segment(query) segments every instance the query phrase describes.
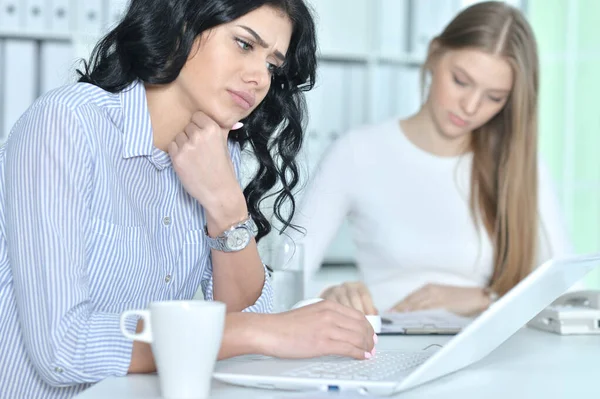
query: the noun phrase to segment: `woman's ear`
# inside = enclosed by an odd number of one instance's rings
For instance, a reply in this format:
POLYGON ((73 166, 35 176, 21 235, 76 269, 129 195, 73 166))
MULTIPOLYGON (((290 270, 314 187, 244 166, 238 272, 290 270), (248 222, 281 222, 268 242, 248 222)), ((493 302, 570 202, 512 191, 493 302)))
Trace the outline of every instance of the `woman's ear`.
POLYGON ((424 64, 425 69, 431 73, 433 73, 434 66, 437 62, 442 52, 442 48, 441 44, 437 38, 435 38, 430 41, 428 48, 427 57, 424 64))
POLYGON ((438 38, 436 37, 430 41, 428 48, 428 58, 435 55, 435 53, 439 51, 441 48, 441 44, 438 38))
POLYGON ((188 61, 194 58, 200 50, 201 46, 203 45, 203 41, 204 41, 207 35, 204 31, 202 34, 198 35, 195 39, 188 56, 188 61))

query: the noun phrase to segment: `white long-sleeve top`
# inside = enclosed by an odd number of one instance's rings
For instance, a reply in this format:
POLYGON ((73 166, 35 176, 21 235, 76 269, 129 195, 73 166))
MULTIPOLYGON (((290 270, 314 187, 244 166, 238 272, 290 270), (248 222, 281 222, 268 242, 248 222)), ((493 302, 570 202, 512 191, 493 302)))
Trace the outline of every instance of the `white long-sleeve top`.
MULTIPOLYGON (((486 286, 493 272, 493 247, 483 226, 474 224, 469 208, 470 178, 472 163, 472 153, 454 157, 440 157, 424 151, 408 140, 396 119, 351 131, 335 142, 317 169, 300 205, 294 223, 306 229, 306 235, 294 234, 294 240, 303 242, 305 270, 312 275, 321 265, 326 251, 343 221, 347 216, 356 249, 356 260, 361 278, 369 288, 378 309, 386 310, 411 292, 428 283, 462 286, 486 286)), ((540 164, 539 187, 540 236, 538 264, 553 256, 571 252, 571 246, 562 217, 559 204, 548 172, 540 164)))

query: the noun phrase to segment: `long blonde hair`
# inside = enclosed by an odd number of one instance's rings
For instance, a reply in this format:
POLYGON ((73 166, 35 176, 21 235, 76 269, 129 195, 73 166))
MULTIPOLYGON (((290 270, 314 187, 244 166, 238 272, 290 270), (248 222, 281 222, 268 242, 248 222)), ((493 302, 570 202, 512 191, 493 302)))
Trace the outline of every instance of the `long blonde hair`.
POLYGON ((512 288, 532 270, 536 261, 538 241, 537 132, 538 75, 539 70, 537 47, 532 29, 520 11, 502 2, 488 1, 473 5, 460 12, 436 38, 422 72, 424 77, 433 60, 443 52, 449 50, 472 48, 501 56, 509 62, 513 69, 514 81, 513 88, 505 106, 492 120, 473 132, 471 140, 473 163, 471 178, 470 209, 475 223, 482 223, 490 237, 494 248, 494 270, 489 284, 492 290, 502 295, 512 288))

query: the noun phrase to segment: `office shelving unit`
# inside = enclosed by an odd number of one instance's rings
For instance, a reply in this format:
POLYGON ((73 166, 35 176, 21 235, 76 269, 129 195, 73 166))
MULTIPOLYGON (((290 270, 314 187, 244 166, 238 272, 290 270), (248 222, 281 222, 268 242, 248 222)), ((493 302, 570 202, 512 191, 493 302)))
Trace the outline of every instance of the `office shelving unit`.
MULTIPOLYGON (((316 13, 320 48, 318 78, 316 88, 307 94, 310 119, 308 123, 306 145, 302 159, 305 182, 309 176, 333 140, 351 129, 388 118, 405 116, 417 110, 420 104, 419 69, 425 57, 428 43, 468 0, 308 0, 316 13)), ((129 0, 0 0, 0 144, 5 140, 11 127, 34 99, 52 88, 74 81, 75 60, 87 57, 96 41, 119 20, 129 0)), ((344 226, 331 248, 327 261, 341 263, 353 260, 353 247, 347 230, 344 226)), ((248 179, 253 168, 251 157, 246 157, 244 178, 248 179)))
POLYGON ((102 34, 120 18, 128 0, 0 0, 0 144, 6 140, 10 130, 18 118, 36 98, 51 89, 73 81, 78 58, 87 58, 93 45, 102 34))

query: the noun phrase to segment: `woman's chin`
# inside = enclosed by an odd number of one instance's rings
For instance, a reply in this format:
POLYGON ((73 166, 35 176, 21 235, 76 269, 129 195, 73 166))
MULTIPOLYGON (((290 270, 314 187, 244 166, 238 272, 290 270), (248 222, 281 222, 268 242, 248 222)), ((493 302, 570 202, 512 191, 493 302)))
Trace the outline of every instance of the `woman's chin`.
POLYGON ((454 125, 448 125, 450 126, 445 126, 442 131, 443 136, 447 138, 446 139, 454 141, 454 140, 458 140, 466 138, 469 134, 470 130, 466 128, 462 128, 454 125))

